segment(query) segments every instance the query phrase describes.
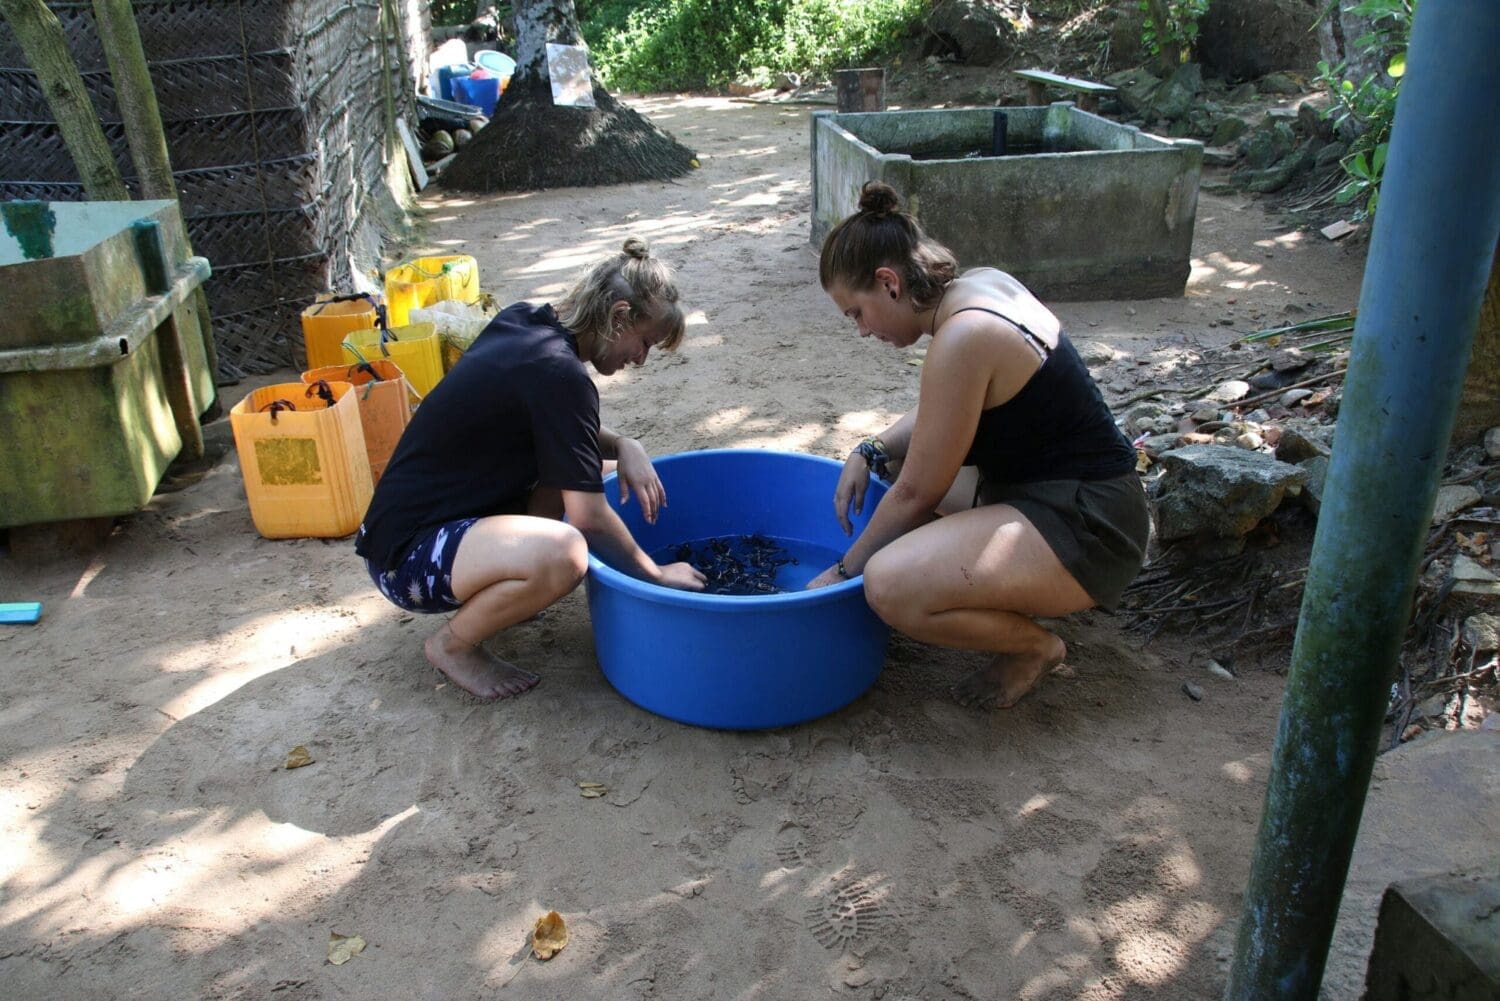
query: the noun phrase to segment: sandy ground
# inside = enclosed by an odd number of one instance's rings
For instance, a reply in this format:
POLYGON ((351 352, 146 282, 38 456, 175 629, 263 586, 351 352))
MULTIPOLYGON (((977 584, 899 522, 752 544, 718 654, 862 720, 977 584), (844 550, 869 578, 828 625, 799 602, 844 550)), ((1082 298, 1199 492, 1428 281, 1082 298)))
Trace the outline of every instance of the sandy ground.
MULTIPOLYGON (((1263 789, 1282 680, 1268 669, 1220 682, 1191 642, 1163 636, 1145 650, 1110 617, 1088 612, 1059 625, 1072 647, 1071 665, 1015 710, 993 715, 957 707, 946 688, 981 659, 896 638, 878 685, 847 709, 811 724, 769 733, 708 732, 656 718, 618 697, 598 671, 582 589, 543 619, 498 638, 496 650, 545 674, 542 686, 515 702, 481 707, 460 701, 422 661, 419 641, 436 623, 401 613, 376 595, 346 541, 267 542, 254 533, 232 452, 197 483, 157 497, 91 557, 30 569, 0 558, 0 600, 45 600, 42 624, 0 629, 0 993, 13 998, 434 998, 919 999, 1208 998, 1221 992, 1263 789), (528 929, 549 908, 568 919, 573 941, 549 964, 525 958, 528 929), (343 966, 326 961, 330 933, 362 936, 367 948, 343 966), (280 766, 299 743, 317 760, 295 771, 280 766), (578 782, 602 782, 609 794, 585 799, 578 782), (1185 679, 1204 686, 1202 703, 1182 695, 1185 679)), ((702 169, 678 183, 484 198, 431 194, 424 250, 471 252, 499 300, 556 295, 582 264, 637 232, 677 266, 692 319, 684 349, 601 383, 605 420, 661 453, 718 446, 769 446, 837 456, 915 402, 919 369, 882 345, 859 339, 818 290, 808 234, 807 108, 665 98, 639 104, 701 153, 702 169)), ((1284 318, 1352 307, 1363 263, 1358 250, 1293 232, 1243 198, 1200 199, 1193 279, 1183 299, 1056 305, 1070 331, 1148 361, 1284 318)), ((1116 399, 1140 380, 1112 374, 1116 399)))

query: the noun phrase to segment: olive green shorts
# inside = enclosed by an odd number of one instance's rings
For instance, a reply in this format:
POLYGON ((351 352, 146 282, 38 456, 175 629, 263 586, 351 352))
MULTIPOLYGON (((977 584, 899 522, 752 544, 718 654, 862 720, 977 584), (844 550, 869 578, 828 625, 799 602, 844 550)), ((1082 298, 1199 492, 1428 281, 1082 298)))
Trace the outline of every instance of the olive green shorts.
POLYGON ((1018 509, 1036 528, 1065 567, 1100 607, 1113 612, 1126 588, 1143 566, 1151 525, 1147 499, 1138 475, 1133 472, 1110 479, 1096 481, 1054 480, 1014 484, 980 481, 974 506, 1004 503, 1018 509))

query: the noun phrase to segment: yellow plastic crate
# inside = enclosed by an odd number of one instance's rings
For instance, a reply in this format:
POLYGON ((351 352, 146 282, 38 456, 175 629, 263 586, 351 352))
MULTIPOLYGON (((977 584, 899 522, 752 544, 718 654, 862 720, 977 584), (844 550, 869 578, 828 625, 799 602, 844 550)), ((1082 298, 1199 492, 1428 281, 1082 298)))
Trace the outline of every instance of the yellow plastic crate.
POLYGON ((354 386, 370 467, 372 483, 378 483, 410 418, 414 401, 405 377, 399 368, 389 360, 378 359, 367 363, 329 366, 304 372, 301 377, 304 384, 312 385, 318 382, 347 382, 354 386))
POLYGON ((327 297, 302 310, 301 318, 308 368, 312 369, 338 365, 344 360, 340 344, 351 331, 377 328, 378 310, 375 297, 368 295, 327 297))
POLYGON ((441 341, 432 323, 419 323, 386 330, 353 331, 343 342, 344 364, 387 359, 400 367, 415 393, 425 397, 444 375, 441 341))
POLYGON ((343 537, 355 532, 374 492, 354 387, 345 381, 314 385, 288 383, 269 385, 251 393, 231 409, 230 417, 251 514, 257 531, 266 538, 343 537), (325 389, 332 403, 319 392, 325 389))
POLYGON ((444 300, 457 300, 469 303, 478 301, 481 291, 477 261, 470 255, 421 257, 388 270, 385 279, 385 294, 389 325, 396 327, 408 324, 410 309, 425 307, 444 300))

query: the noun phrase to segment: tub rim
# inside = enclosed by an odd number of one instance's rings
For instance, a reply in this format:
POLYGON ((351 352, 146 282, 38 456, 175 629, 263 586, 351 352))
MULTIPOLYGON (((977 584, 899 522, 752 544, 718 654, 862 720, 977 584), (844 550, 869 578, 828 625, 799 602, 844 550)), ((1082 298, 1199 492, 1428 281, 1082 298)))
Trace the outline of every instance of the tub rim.
MULTIPOLYGON (((758 613, 777 608, 804 608, 839 602, 856 589, 862 590, 863 573, 836 584, 812 591, 783 592, 769 595, 713 595, 676 589, 641 580, 607 565, 590 549, 588 558, 589 578, 640 600, 662 605, 725 613, 758 613)), ((678 452, 652 458, 653 463, 696 457, 727 455, 774 455, 815 462, 842 470, 844 463, 827 457, 779 449, 739 448, 721 448, 678 452)), ((607 495, 618 478, 618 473, 610 473, 603 481, 607 495)))

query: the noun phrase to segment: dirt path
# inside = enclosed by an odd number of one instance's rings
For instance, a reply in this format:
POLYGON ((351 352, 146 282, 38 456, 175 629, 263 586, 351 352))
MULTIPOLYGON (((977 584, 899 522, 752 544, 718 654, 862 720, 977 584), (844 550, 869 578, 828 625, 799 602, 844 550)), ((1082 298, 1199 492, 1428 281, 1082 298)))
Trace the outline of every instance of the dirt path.
MULTIPOLYGON (((1008 714, 961 710, 944 692, 976 659, 898 639, 876 689, 833 717, 785 731, 741 735, 686 728, 646 714, 619 698, 597 671, 582 592, 497 643, 499 651, 545 674, 541 687, 511 705, 462 704, 420 660, 421 622, 376 596, 346 541, 265 542, 253 533, 234 457, 125 522, 95 559, 35 572, 0 559, 0 600, 44 599, 43 624, 0 629, 0 978, 8 997, 809 999, 1208 998, 1220 993, 1260 803, 1282 679, 1267 670, 1220 682, 1189 643, 1161 639, 1146 651, 1102 614, 1063 623, 1072 668, 1008 714), (548 965, 523 958, 530 924, 554 907, 570 921, 572 944, 548 965), (363 936, 368 948, 342 967, 326 963, 329 932, 363 936), (293 772, 278 767, 298 743, 317 761, 293 772), (578 781, 604 783, 605 798, 581 798, 578 781), (1181 694, 1186 679, 1206 689, 1202 703, 1181 694)), ((703 168, 680 183, 475 199, 433 194, 425 249, 473 253, 498 299, 554 296, 581 264, 638 232, 678 266, 692 318, 684 350, 601 383, 606 420, 662 453, 715 446, 770 446, 836 455, 914 402, 918 369, 880 345, 860 340, 818 291, 807 233, 806 108, 660 98, 643 106, 701 153, 703 168)), ((1204 196, 1199 205, 1194 283, 1181 300, 1058 305, 1068 329, 1153 363, 1110 375, 1122 396, 1142 378, 1170 378, 1171 358, 1299 311, 1352 307, 1362 262, 1350 249, 1288 233, 1248 202, 1204 196)))

